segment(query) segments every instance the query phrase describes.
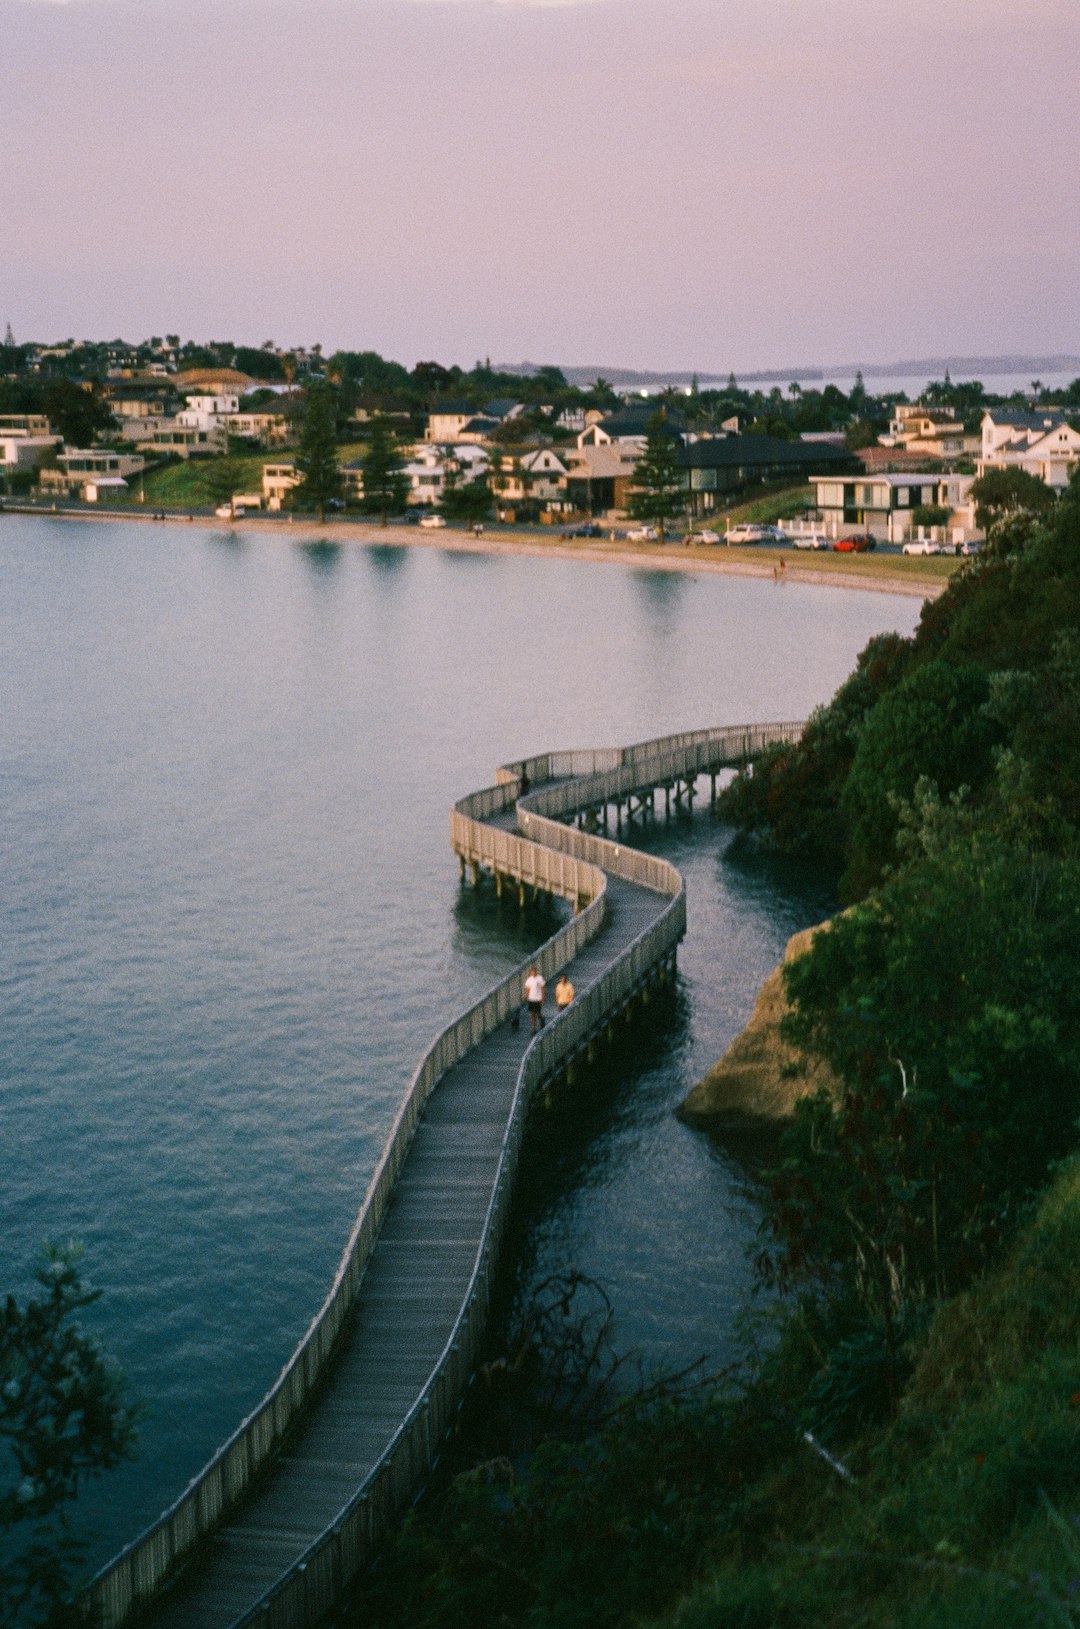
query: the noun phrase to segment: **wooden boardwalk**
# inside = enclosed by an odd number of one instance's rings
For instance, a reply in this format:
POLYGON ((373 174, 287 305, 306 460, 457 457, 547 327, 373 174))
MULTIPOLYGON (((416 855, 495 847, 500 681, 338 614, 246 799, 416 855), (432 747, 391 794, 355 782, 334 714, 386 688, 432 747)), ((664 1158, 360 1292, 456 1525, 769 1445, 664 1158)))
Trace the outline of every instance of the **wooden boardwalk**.
MULTIPOLYGON (((682 881, 670 865, 562 823, 573 809, 588 809, 594 825, 616 773, 642 786, 692 788, 700 754, 690 750, 683 781, 672 781, 672 763, 649 742, 630 765, 592 759, 592 773, 545 757, 500 772, 500 786, 458 804, 451 823, 454 846, 477 880, 484 869, 521 887, 546 887, 574 901, 575 915, 536 955, 547 979, 568 965, 577 993, 571 1008, 557 1019, 549 1002, 547 1026, 533 1046, 527 1021, 510 1022, 521 1009, 520 968, 438 1038, 422 1063, 391 1134, 327 1302, 271 1393, 169 1512, 97 1577, 90 1593, 107 1629, 133 1618, 161 1629, 224 1629, 255 1622, 269 1629, 307 1629, 338 1599, 391 1522, 424 1483, 467 1384, 486 1322, 492 1280, 530 1094, 589 1047, 615 1013, 673 970, 674 948, 686 925, 682 881)), ((710 768, 723 754, 714 744, 710 768)))

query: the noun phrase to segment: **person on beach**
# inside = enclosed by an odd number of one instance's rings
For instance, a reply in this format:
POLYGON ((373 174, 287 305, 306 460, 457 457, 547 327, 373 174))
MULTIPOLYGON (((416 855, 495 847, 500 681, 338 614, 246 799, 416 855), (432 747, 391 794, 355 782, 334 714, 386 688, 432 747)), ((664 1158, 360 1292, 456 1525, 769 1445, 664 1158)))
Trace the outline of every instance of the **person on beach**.
POLYGON ((563 970, 556 986, 555 994, 556 1006, 561 1011, 571 1004, 575 995, 574 987, 567 974, 563 970))
POLYGON ((539 1027, 543 1027, 545 1021, 542 1010, 545 992, 545 981, 535 964, 530 970, 524 981, 524 993, 530 1020, 530 1034, 535 1036, 539 1027))

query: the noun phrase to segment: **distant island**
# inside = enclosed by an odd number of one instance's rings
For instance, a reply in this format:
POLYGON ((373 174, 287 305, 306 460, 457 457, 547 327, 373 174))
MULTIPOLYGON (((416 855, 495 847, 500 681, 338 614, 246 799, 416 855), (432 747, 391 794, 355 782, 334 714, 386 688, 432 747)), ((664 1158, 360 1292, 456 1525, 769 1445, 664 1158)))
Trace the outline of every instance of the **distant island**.
MULTIPOLYGON (((1030 371, 1033 377, 1043 373, 1080 372, 1080 354, 1060 353, 1048 355, 943 356, 879 363, 857 362, 733 372, 741 384, 812 382, 861 372, 865 379, 923 374, 927 377, 981 377, 1030 371)), ((661 388, 668 385, 689 386, 696 380, 702 387, 725 383, 730 374, 707 370, 663 372, 598 366, 565 366, 560 370, 570 385, 584 386, 601 377, 623 385, 661 388)), ((526 377, 541 372, 541 364, 526 362, 499 365, 499 370, 526 377)))

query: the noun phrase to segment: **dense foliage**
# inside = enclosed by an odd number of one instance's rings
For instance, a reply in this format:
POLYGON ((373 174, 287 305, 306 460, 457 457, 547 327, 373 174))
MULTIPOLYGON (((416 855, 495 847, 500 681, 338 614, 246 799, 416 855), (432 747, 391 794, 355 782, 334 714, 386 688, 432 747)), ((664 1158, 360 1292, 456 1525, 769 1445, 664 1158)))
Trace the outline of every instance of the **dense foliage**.
POLYGON ((99 1297, 81 1278, 78 1248, 47 1247, 35 1275, 41 1291, 22 1304, 9 1295, 0 1306, 0 1621, 9 1626, 61 1623, 72 1596, 75 1569, 84 1550, 64 1521, 63 1509, 83 1483, 115 1465, 133 1449, 135 1413, 123 1400, 123 1380, 93 1337, 80 1326, 77 1316, 99 1297))
POLYGON ((296 460, 296 469, 301 478, 294 495, 297 503, 314 505, 317 509, 320 522, 324 521, 327 504, 340 495, 342 484, 337 449, 334 392, 325 384, 311 387, 307 392, 304 417, 296 460))

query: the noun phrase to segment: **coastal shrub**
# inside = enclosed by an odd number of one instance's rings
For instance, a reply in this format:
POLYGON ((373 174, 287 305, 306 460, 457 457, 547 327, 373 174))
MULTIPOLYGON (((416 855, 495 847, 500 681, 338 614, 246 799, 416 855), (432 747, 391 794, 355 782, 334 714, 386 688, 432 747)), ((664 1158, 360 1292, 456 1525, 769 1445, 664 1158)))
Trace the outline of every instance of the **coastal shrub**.
POLYGON ((861 897, 894 859, 900 801, 911 798, 918 780, 929 779, 943 795, 964 787, 980 789, 992 772, 992 749, 1001 738, 1000 728, 986 709, 990 684, 980 669, 936 660, 918 666, 876 704, 863 725, 840 798, 851 840, 844 887, 847 897, 861 897))
POLYGON ((847 822, 840 798, 854 758, 863 722, 881 697, 898 684, 910 660, 910 641, 892 633, 872 638, 859 657, 855 669, 827 706, 814 711, 798 747, 778 743, 756 758, 750 772, 739 774, 719 799, 720 817, 767 839, 771 846, 788 853, 811 853, 818 857, 831 857, 838 873, 842 865, 847 843, 847 822))
POLYGON ((838 1098, 821 1093, 798 1104, 766 1196, 766 1220, 774 1243, 765 1260, 782 1282, 804 1278, 857 1295, 870 1321, 881 1320, 893 1351, 911 1306, 958 1289, 991 1257, 1027 1197, 1046 1177, 1049 1162, 1070 1150, 1080 1106, 1080 993, 1074 976, 1076 933, 1080 923, 1080 865, 1075 857, 1046 857, 983 833, 908 865, 866 903, 844 914, 784 975, 793 1010, 783 1024, 790 1042, 823 1057, 843 1085, 838 1098))

